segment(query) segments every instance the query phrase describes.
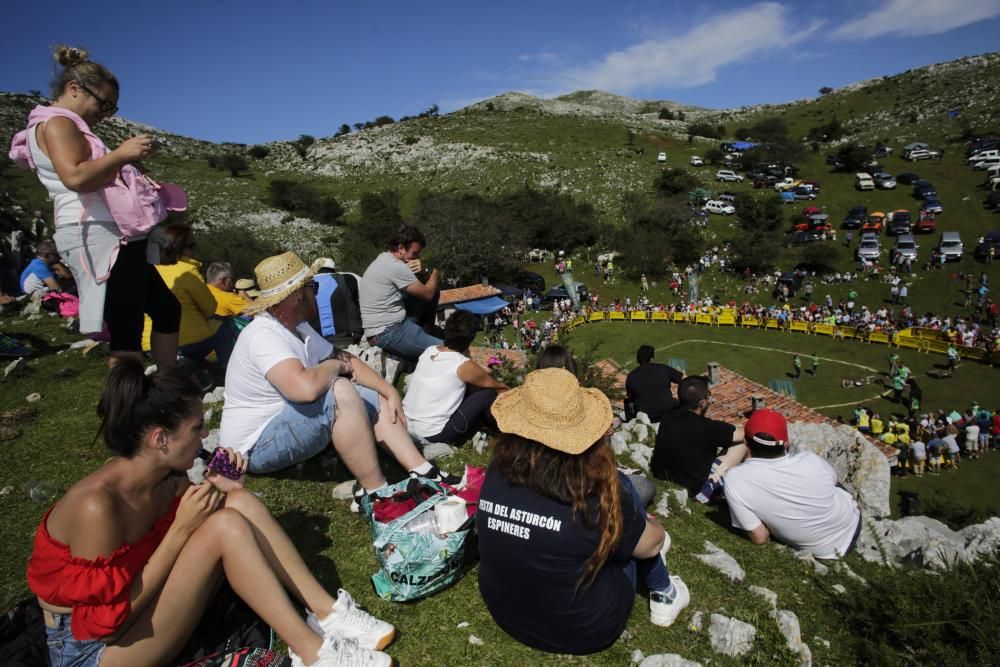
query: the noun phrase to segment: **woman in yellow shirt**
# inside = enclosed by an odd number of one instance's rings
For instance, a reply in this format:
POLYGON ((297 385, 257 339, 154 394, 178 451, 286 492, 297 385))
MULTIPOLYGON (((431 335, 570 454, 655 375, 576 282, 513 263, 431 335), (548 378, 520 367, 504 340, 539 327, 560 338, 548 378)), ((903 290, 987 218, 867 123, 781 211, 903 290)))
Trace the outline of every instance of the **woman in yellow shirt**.
MULTIPOLYGON (((156 265, 156 269, 181 306, 181 316, 178 346, 178 351, 181 356, 197 360, 204 359, 210 352, 215 351, 219 363, 224 366, 228 363, 236 338, 236 332, 228 318, 215 317, 217 302, 200 273, 201 263, 193 257, 197 246, 191 226, 175 222, 165 228, 168 245, 161 250, 161 263, 156 265)), ((143 350, 149 350, 151 322, 147 315, 143 335, 143 350)))

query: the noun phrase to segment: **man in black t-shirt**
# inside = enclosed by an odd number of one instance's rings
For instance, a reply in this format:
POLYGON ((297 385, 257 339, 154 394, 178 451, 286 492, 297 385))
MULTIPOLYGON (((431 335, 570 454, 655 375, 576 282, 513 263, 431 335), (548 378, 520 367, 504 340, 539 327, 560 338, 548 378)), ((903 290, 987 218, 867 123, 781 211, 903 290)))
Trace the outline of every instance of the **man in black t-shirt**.
POLYGON ((635 412, 645 412, 652 423, 661 422, 670 410, 676 407, 676 402, 671 393, 671 384, 679 384, 683 378, 683 374, 678 370, 666 365, 652 362, 655 349, 649 345, 641 345, 637 351, 638 367, 629 373, 626 379, 626 397, 635 405, 635 412))
POLYGON ((668 414, 660 426, 650 464, 651 473, 658 478, 670 480, 684 487, 700 502, 707 502, 722 490, 722 478, 726 470, 742 461, 746 454, 743 427, 704 417, 712 398, 707 379, 701 376, 688 376, 681 381, 678 388, 679 407, 668 414))

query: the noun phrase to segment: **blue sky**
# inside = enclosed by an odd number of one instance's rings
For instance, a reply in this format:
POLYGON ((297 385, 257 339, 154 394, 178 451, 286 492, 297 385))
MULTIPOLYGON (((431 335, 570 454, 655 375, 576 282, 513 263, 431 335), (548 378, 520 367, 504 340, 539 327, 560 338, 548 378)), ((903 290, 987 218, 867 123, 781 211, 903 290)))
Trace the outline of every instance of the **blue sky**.
POLYGON ((117 75, 122 84, 121 115, 173 132, 207 140, 255 143, 304 135, 331 136, 340 124, 417 114, 435 103, 445 112, 511 90, 549 96, 585 89, 599 89, 645 99, 667 99, 716 109, 814 96, 821 85, 835 87, 928 64, 1000 49, 1000 0, 867 0, 758 2, 675 0, 618 2, 587 0, 477 2, 442 0, 430 3, 290 0, 179 0, 163 2, 92 3, 30 0, 6 0, 3 11, 8 24, 0 60, 0 91, 47 90, 52 75, 51 46, 60 42, 83 46, 117 75))

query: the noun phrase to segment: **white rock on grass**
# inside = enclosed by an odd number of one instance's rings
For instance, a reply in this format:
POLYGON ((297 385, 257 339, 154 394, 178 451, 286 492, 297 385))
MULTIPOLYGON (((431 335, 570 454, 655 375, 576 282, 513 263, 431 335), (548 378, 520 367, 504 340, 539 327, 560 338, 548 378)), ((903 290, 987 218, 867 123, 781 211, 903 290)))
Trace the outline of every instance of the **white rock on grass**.
POLYGON ((5 378, 25 368, 27 363, 24 357, 15 360, 6 365, 3 376, 5 378))
POLYGON ((812 564, 814 569, 814 574, 821 576, 825 576, 829 573, 829 568, 818 560, 807 550, 799 550, 794 552, 795 559, 796 558, 812 564))
POLYGON ((480 638, 473 634, 469 636, 468 640, 470 645, 479 646, 484 646, 484 641, 480 638))
POLYGON ((707 553, 701 554, 695 554, 695 557, 707 565, 719 571, 732 581, 741 582, 746 577, 745 572, 739 564, 732 556, 709 541, 704 541, 704 548, 707 553))
POLYGON ((795 613, 789 610, 776 610, 771 613, 778 626, 779 630, 783 636, 790 651, 799 655, 800 659, 800 665, 811 665, 811 651, 807 645, 802 641, 800 625, 799 621, 795 613))
POLYGON ((717 613, 712 613, 709 631, 710 641, 714 652, 733 657, 738 657, 746 654, 752 649, 757 631, 754 626, 738 619, 728 617, 717 613))
POLYGON ((693 614, 688 624, 688 629, 693 632, 701 632, 703 628, 704 618, 703 612, 699 610, 693 614))
POLYGON ((620 430, 612 434, 611 439, 611 445, 616 455, 620 455, 627 451, 629 442, 628 434, 624 431, 620 430))
POLYGON ((468 621, 465 621, 458 623, 456 627, 458 628, 462 628, 469 627, 470 623, 468 621))
MULTIPOLYGON (((857 551, 866 560, 880 563, 887 560, 890 565, 906 563, 934 571, 945 571, 957 563, 970 562, 980 556, 985 539, 989 544, 991 527, 966 533, 977 548, 971 552, 967 551, 965 534, 954 531, 941 522, 925 516, 908 516, 897 521, 868 519, 858 542, 857 551)), ((994 523, 995 527, 1000 528, 1000 523, 994 523)))
POLYGON ((202 441, 203 448, 209 451, 214 451, 219 445, 220 429, 212 429, 202 441))
POLYGON ((455 453, 455 450, 449 445, 442 443, 430 443, 423 448, 423 455, 426 460, 433 461, 436 459, 449 457, 455 453))
POLYGON ((754 585, 749 586, 750 591, 763 598, 769 603, 772 608, 777 608, 778 597, 776 593, 768 588, 754 585))
POLYGON ((649 426, 636 420, 631 424, 631 431, 635 440, 642 442, 648 438, 649 432, 649 426))
POLYGON ((33 403, 42 400, 42 396, 39 392, 35 392, 26 396, 25 400, 30 403, 33 403))
POLYGON ((205 462, 198 457, 187 472, 187 477, 192 484, 199 484, 204 481, 206 466, 205 462))
POLYGON ((649 466, 651 457, 653 453, 653 449, 650 447, 640 443, 635 443, 630 446, 631 458, 640 468, 646 472, 649 472, 649 466))
POLYGON ((640 411, 636 415, 632 423, 637 423, 645 425, 651 425, 651 421, 646 413, 640 411))
POLYGON ((350 500, 352 497, 355 480, 348 480, 337 485, 332 491, 331 495, 334 500, 350 500))
POLYGON ((478 454, 482 454, 488 444, 488 435, 484 432, 478 432, 473 439, 473 445, 474 451, 478 454))
POLYGON ((862 577, 854 572, 847 564, 842 561, 838 561, 835 566, 838 572, 840 572, 852 579, 865 586, 869 583, 862 577))
POLYGON ((676 489, 671 491, 673 497, 676 504, 682 509, 686 507, 689 497, 687 489, 676 489))
POLYGON ((701 663, 694 661, 690 661, 677 654, 659 654, 646 657, 639 663, 639 667, 702 667, 701 663))
POLYGON ((203 398, 203 403, 207 405, 224 402, 224 398, 225 386, 218 386, 210 392, 205 394, 203 398))
POLYGON ((667 517, 670 515, 669 502, 669 496, 664 492, 660 497, 654 510, 656 514, 662 517, 667 517))
POLYGON ((841 584, 837 583, 832 585, 832 589, 839 594, 845 594, 847 591, 846 587, 845 587, 841 584))
POLYGON ((641 650, 635 649, 630 656, 631 664, 636 665, 642 662, 645 657, 641 650))

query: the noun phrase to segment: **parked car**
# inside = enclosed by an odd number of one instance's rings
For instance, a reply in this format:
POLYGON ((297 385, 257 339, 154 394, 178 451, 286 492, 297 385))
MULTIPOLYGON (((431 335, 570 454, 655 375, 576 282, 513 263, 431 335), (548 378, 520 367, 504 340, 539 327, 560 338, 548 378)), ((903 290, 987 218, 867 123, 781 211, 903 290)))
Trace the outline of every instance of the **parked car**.
POLYGON ((891 174, 884 172, 876 172, 872 177, 877 188, 882 189, 892 189, 896 188, 897 184, 895 180, 891 174))
POLYGON ((925 199, 921 210, 935 215, 943 213, 943 206, 939 200, 935 198, 925 199))
POLYGON ((815 192, 819 193, 821 186, 819 182, 815 180, 811 179, 806 179, 808 180, 804 180, 802 185, 812 188, 815 192))
POLYGON ((545 289, 545 280, 540 274, 529 271, 520 271, 516 277, 515 282, 515 286, 521 289, 529 289, 537 294, 541 294, 545 289))
POLYGON ((860 172, 855 174, 855 188, 861 191, 875 190, 875 185, 871 175, 865 172, 860 172))
POLYGON ((1000 257, 1000 231, 990 231, 985 234, 983 242, 977 245, 974 252, 974 257, 978 260, 985 260, 988 255, 988 251, 991 246, 994 250, 994 258, 1000 257))
POLYGON ((819 241, 826 240, 826 232, 814 230, 804 230, 802 231, 794 231, 788 244, 798 246, 803 245, 819 241))
POLYGON ((727 215, 731 215, 735 213, 735 206, 719 200, 709 200, 703 207, 705 211, 715 214, 727 215))
POLYGON ((794 296, 797 290, 801 288, 803 280, 799 272, 782 272, 776 282, 776 287, 772 294, 776 296, 781 285, 786 285, 789 289, 789 296, 794 296))
POLYGON ((910 172, 904 172, 897 175, 896 178, 897 183, 906 184, 911 184, 918 180, 921 180, 917 174, 910 172))
POLYGON ((884 145, 876 146, 872 154, 872 159, 878 159, 890 156, 893 148, 884 145))
POLYGON ((904 158, 913 161, 935 158, 939 156, 939 152, 928 149, 917 149, 909 152, 904 158))
POLYGON ((916 261, 917 259, 917 250, 919 246, 916 242, 914 236, 911 234, 904 234, 897 237, 894 250, 906 258, 916 261))
POLYGON ((1000 208, 1000 191, 995 191, 988 194, 983 204, 988 208, 1000 208))
POLYGON ((657 162, 662 163, 666 162, 667 160, 667 156, 666 152, 659 152, 657 156, 657 162))
POLYGON ((903 209, 899 209, 890 213, 887 219, 887 234, 894 235, 908 234, 911 233, 912 223, 912 215, 910 211, 903 209))
POLYGON ((931 233, 936 231, 936 221, 933 213, 931 213, 925 210, 922 210, 917 221, 913 226, 913 232, 931 233))
POLYGON ((827 233, 833 228, 829 223, 829 216, 824 213, 816 213, 809 216, 804 220, 793 225, 793 231, 813 231, 821 233, 827 233))
POLYGON ((967 158, 967 162, 971 165, 980 161, 992 158, 1000 158, 1000 149, 990 149, 986 150, 981 150, 973 154, 967 158))
POLYGON ((914 185, 913 190, 913 196, 922 199, 928 199, 932 198, 936 199, 937 197, 936 189, 934 185, 923 181, 922 183, 914 185))
POLYGON ((862 235, 866 232, 872 232, 876 234, 882 230, 886 217, 884 213, 880 212, 872 212, 867 218, 862 225, 862 235))
POLYGON ((689 160, 689 165, 699 167, 704 165, 704 162, 702 158, 698 156, 691 156, 689 160))
POLYGON ((855 229, 860 228, 867 217, 868 213, 867 207, 862 205, 856 205, 849 210, 842 222, 841 226, 845 229, 855 229))
POLYGON ((990 157, 978 161, 972 164, 972 167, 977 170, 987 170, 992 167, 1000 165, 1000 157, 990 157))
POLYGON ((873 234, 862 234, 856 253, 857 259, 865 259, 873 261, 879 260, 881 252, 879 241, 877 236, 873 234))
POLYGON ((964 250, 964 246, 959 233, 954 231, 944 231, 938 245, 938 252, 945 257, 946 261, 956 260, 955 261, 961 260, 964 250))
POLYGON ((745 178, 741 175, 737 174, 731 170, 718 170, 714 178, 718 181, 731 182, 742 182, 745 178))
POLYGON ((802 181, 788 176, 774 184, 774 189, 777 191, 794 191, 794 189, 802 185, 802 181))
POLYGON ((728 191, 723 192, 718 194, 716 199, 723 202, 731 204, 735 204, 736 200, 736 194, 728 191))
POLYGON ((816 198, 817 194, 815 191, 810 188, 800 186, 794 189, 793 192, 794 195, 797 200, 812 200, 816 198))
MULTIPOLYGON (((550 307, 552 303, 555 299, 568 299, 569 295, 565 285, 559 284, 549 289, 543 296, 543 303, 550 307)), ((581 301, 586 301, 589 297, 589 292, 585 284, 578 281, 573 281, 576 288, 577 294, 581 301)))
POLYGON ((778 193, 780 198, 783 203, 796 203, 796 198, 794 193, 789 191, 783 191, 778 193))

